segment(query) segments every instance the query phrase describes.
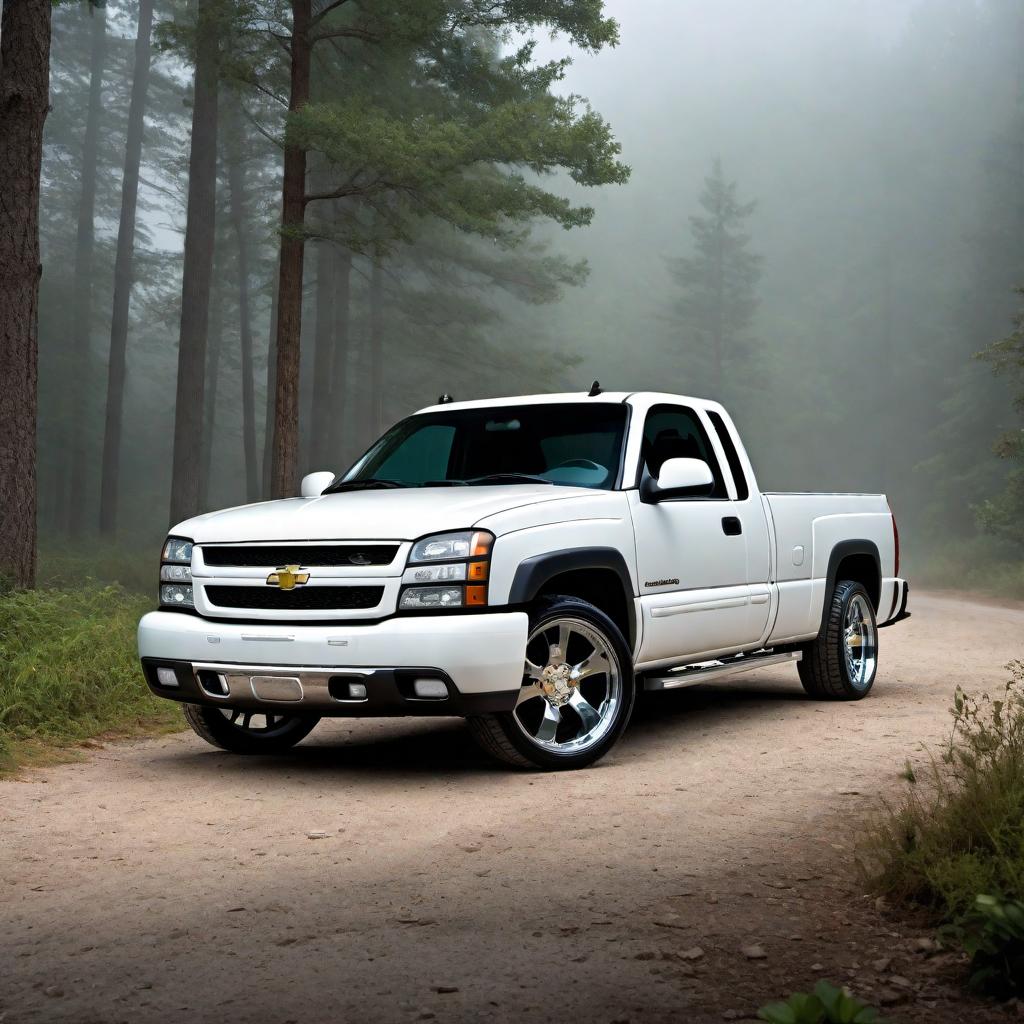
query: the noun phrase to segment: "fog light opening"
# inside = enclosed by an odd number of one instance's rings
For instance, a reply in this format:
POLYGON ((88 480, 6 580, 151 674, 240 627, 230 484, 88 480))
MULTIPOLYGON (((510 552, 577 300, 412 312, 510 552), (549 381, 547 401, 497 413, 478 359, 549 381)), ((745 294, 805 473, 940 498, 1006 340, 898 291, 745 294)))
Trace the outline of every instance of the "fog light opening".
POLYGON ((198 680, 202 689, 207 695, 217 697, 227 697, 229 694, 229 689, 226 678, 223 674, 209 670, 203 670, 198 673, 198 680))
POLYGON ((156 676, 158 684, 168 688, 178 688, 179 684, 176 673, 174 668, 169 666, 158 666, 156 669, 156 676))
POLYGON ((448 698, 448 688, 443 680, 432 678, 419 678, 414 680, 413 685, 413 691, 416 698, 423 699, 436 700, 448 698))

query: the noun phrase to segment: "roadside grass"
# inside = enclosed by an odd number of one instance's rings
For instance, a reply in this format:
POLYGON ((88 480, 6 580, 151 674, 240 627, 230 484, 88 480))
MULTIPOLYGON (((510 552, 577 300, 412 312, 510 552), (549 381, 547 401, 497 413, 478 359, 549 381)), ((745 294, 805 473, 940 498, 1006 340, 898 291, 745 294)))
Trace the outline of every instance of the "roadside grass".
POLYGON ((150 695, 140 672, 135 645, 135 630, 139 616, 153 606, 152 599, 128 592, 124 587, 88 581, 73 585, 0 593, 0 773, 26 765, 68 759, 67 749, 95 738, 179 729, 181 720, 175 707, 150 695))
POLYGON ((972 955, 976 987, 1004 995, 1024 985, 1024 976, 979 978, 978 924, 988 929, 994 942, 995 931, 985 924, 985 910, 992 901, 1001 908, 1024 899, 1024 661, 1008 665, 1012 677, 998 696, 970 696, 958 689, 954 698, 953 727, 948 743, 925 771, 907 771, 907 788, 900 800, 890 806, 869 832, 863 847, 863 864, 873 888, 893 902, 925 908, 934 924, 944 926, 944 940, 959 945, 972 955))
POLYGON ((73 589, 89 583, 118 584, 128 591, 150 597, 151 607, 156 596, 160 546, 163 538, 132 538, 124 542, 105 541, 94 538, 74 547, 66 541, 45 541, 41 542, 37 583, 40 588, 73 589))
POLYGON ((953 545, 943 545, 914 560, 907 573, 914 586, 944 590, 953 586, 958 590, 986 595, 991 597, 1024 600, 1024 562, 1020 559, 1019 550, 988 536, 978 536, 953 545))

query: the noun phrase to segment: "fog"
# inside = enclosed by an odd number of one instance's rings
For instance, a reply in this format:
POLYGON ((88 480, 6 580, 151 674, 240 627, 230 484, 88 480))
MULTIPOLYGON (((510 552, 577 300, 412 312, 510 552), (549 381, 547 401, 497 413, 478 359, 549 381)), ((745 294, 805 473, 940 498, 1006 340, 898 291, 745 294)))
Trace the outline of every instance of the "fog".
MULTIPOLYGON (((583 189, 558 174, 543 184, 596 208, 592 224, 569 231, 537 221, 530 243, 590 267, 586 276, 563 268, 545 288, 515 287, 468 261, 456 234, 426 231, 381 258, 385 354, 376 372, 367 353, 372 270, 368 253, 355 250, 343 396, 334 395, 331 445, 310 438, 318 245, 307 243, 301 401, 302 469, 342 469, 383 426, 449 392, 459 397, 585 389, 595 377, 608 389, 670 391, 722 400, 740 425, 764 489, 886 491, 897 514, 911 564, 925 579, 969 582, 968 568, 1021 565, 1020 508, 1003 491, 1014 464, 992 450, 1003 433, 1020 430, 1012 376, 997 377, 977 353, 1010 334, 1024 274, 1024 6, 1014 0, 790 0, 770 5, 757 0, 611 0, 605 10, 620 22, 619 44, 593 54, 541 35, 537 59, 574 58, 557 92, 582 96, 608 123, 632 172, 628 182, 583 189), (721 338, 721 372, 715 371, 697 305, 687 304, 679 267, 696 253, 691 221, 716 160, 739 205, 756 204, 735 226, 751 262, 749 306, 721 338)), ((110 4, 89 365, 71 381, 65 352, 72 307, 69 282, 88 64, 82 11, 61 8, 55 16, 54 112, 48 124, 43 193, 44 274, 42 303, 41 520, 50 543, 68 533, 68 432, 80 432, 87 475, 74 532, 88 534, 95 524, 110 318, 111 268, 135 5, 110 4), (85 391, 84 407, 69 420, 76 390, 85 391)), ((134 539, 156 537, 167 527, 189 115, 187 61, 171 51, 158 56, 143 156, 140 228, 128 358, 120 534, 134 539)), ((275 270, 280 155, 265 137, 280 130, 280 116, 249 96, 246 120, 258 448, 264 449, 268 343, 275 270)), ((210 467, 204 508, 245 501, 234 258, 225 213, 214 264, 212 328, 222 335, 216 405, 207 412, 210 467)))

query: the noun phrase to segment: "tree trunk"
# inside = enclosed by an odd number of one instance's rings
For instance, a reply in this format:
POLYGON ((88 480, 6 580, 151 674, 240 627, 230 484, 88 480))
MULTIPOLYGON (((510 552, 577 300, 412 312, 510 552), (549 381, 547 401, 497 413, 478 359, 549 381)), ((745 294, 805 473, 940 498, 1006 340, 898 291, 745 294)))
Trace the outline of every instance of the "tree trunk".
POLYGON ((208 330, 208 337, 201 449, 199 508, 203 512, 209 509, 209 487, 211 476, 212 455, 216 423, 216 408, 217 404, 223 329, 222 302, 223 294, 214 286, 212 308, 208 330))
MULTIPOLYGON (((271 485, 272 497, 294 496, 298 489, 298 404, 304 244, 301 236, 305 204, 306 151, 294 142, 288 143, 286 134, 282 196, 282 226, 276 347, 275 407, 271 485)), ((309 100, 311 43, 311 0, 292 0, 293 27, 290 45, 291 61, 290 113, 300 110, 309 100)))
POLYGON ((724 224, 718 223, 716 233, 715 268, 715 306, 713 330, 713 384, 715 400, 722 401, 724 329, 725 309, 724 278, 724 224))
POLYGON ((39 197, 43 127, 49 104, 49 65, 51 0, 4 0, 0 17, 0 383, 0 575, 20 588, 34 586, 36 563, 36 459, 39 283, 41 272, 39 246, 39 197))
POLYGON ((249 303, 249 255, 245 219, 245 168, 241 151, 241 139, 244 129, 239 109, 236 105, 234 109, 235 120, 228 150, 228 172, 230 196, 230 216, 238 247, 239 314, 240 355, 241 359, 242 426, 247 502, 255 502, 259 496, 259 477, 256 452, 253 341, 249 303))
POLYGON ((384 362, 383 295, 383 268, 379 257, 372 261, 369 294, 369 335, 370 377, 369 386, 370 396, 369 439, 371 444, 381 433, 383 426, 383 366, 384 362))
POLYGON ((334 333, 336 325, 335 304, 337 249, 334 243, 321 239, 317 248, 316 323, 309 453, 309 464, 312 469, 326 469, 331 467, 331 421, 335 413, 331 397, 332 365, 336 355, 334 333))
POLYGON ((338 252, 335 261, 334 327, 333 332, 334 349, 332 362, 329 401, 332 414, 328 430, 329 444, 328 462, 323 465, 340 473, 347 458, 348 440, 345 435, 346 409, 346 390, 350 343, 350 317, 352 254, 350 250, 344 249, 338 252))
POLYGON ((197 0, 198 31, 185 240, 170 509, 171 525, 194 515, 199 511, 202 414, 204 403, 204 381, 210 288, 213 266, 218 118, 217 108, 219 51, 213 0, 197 0))
POLYGON ((69 395, 71 408, 70 433, 67 449, 70 456, 70 491, 67 509, 69 534, 73 538, 81 537, 85 524, 86 492, 89 469, 86 445, 91 372, 92 297, 94 272, 95 206, 99 124, 102 111, 102 84, 106 46, 106 7, 90 7, 91 43, 89 96, 80 170, 81 187, 78 216, 73 283, 72 385, 69 395))
POLYGON ((103 448, 100 503, 100 532, 110 537, 116 532, 117 520, 126 359, 131 291, 133 283, 133 266, 137 199, 151 54, 151 39, 153 0, 140 0, 139 16, 122 183, 121 208, 114 273, 114 284, 105 427, 103 448))
POLYGON ((269 330, 267 364, 267 380, 265 401, 264 432, 264 444, 262 464, 262 484, 261 493, 264 498, 271 497, 271 474, 273 450, 276 384, 276 345, 280 268, 280 261, 274 279, 269 330))

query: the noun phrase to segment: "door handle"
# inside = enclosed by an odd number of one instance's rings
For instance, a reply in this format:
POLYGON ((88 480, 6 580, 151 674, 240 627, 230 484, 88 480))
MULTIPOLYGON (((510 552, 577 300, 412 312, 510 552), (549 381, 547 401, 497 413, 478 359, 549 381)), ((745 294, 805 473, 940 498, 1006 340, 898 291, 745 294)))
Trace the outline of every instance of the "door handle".
POLYGON ((737 536, 742 534, 742 522, 738 517, 732 516, 722 517, 722 524, 723 532, 728 536, 737 536))

